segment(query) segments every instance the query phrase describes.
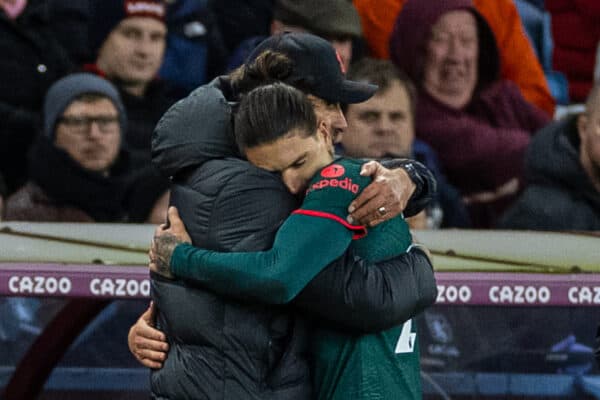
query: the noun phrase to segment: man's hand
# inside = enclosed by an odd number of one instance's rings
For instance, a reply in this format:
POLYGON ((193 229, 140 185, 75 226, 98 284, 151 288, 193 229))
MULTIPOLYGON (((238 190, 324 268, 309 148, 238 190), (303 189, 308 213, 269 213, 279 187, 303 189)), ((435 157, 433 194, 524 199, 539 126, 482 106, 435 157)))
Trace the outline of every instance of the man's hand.
POLYGON ((402 168, 398 168, 391 170, 384 167, 378 162, 371 161, 362 165, 361 176, 373 176, 373 182, 363 190, 361 194, 351 203, 348 209, 349 214, 348 221, 351 223, 358 223, 362 225, 375 226, 400 214, 405 208, 416 187, 405 170, 402 168))
POLYGON ((170 268, 170 263, 173 251, 178 244, 186 242, 191 244, 191 239, 185 228, 185 226, 178 213, 176 207, 169 207, 168 212, 168 224, 162 224, 156 228, 149 252, 150 261, 149 266, 150 270, 163 276, 170 279, 174 278, 170 268))
POLYGON ((155 316, 155 309, 152 302, 149 307, 140 317, 134 325, 130 328, 128 336, 128 345, 130 351, 141 364, 149 368, 157 369, 162 367, 162 364, 166 358, 168 350, 168 346, 164 333, 154 328, 153 323, 155 316))

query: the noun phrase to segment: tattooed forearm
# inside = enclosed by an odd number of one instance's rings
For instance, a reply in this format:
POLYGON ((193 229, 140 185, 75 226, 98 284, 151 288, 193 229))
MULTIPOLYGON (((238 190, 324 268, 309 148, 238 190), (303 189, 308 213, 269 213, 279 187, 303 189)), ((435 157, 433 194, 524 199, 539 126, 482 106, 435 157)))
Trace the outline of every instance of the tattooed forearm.
POLYGON ((152 261, 156 267, 153 271, 165 277, 170 278, 174 277, 170 269, 170 263, 173 251, 178 244, 183 243, 183 241, 174 235, 169 233, 166 233, 159 236, 155 236, 153 246, 154 259, 152 261))

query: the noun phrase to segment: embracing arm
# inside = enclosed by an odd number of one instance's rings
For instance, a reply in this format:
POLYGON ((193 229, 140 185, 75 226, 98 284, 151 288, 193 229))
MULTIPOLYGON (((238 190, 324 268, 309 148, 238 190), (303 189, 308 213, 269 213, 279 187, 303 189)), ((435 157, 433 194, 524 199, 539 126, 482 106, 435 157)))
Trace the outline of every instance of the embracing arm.
MULTIPOLYGON (((436 285, 430 260, 423 250, 413 245, 409 251, 389 260, 375 264, 368 263, 352 254, 351 250, 331 263, 312 279, 295 299, 296 305, 303 311, 326 322, 338 324, 361 331, 378 331, 407 320, 435 301, 436 295, 436 285)), ((175 208, 171 207, 169 211, 170 226, 157 228, 151 252, 151 260, 165 268, 167 273, 174 248, 180 243, 189 241, 189 237, 175 208)), ((240 298, 256 297, 249 293, 229 293, 240 298)), ((200 276, 196 281, 214 283, 211 279, 200 276)), ((274 302, 267 298, 266 303, 274 302)), ((198 250, 200 255, 204 250, 198 250)))
POLYGON ((422 249, 413 246, 410 251, 392 259, 372 265, 348 252, 318 274, 296 298, 293 303, 303 311, 310 315, 332 323, 363 332, 377 332, 400 324, 416 315, 436 301, 437 289, 431 261, 422 249))
POLYGON ((417 161, 409 159, 393 159, 381 161, 381 164, 385 167, 392 170, 399 169, 405 171, 409 178, 415 185, 415 190, 409 198, 406 207, 403 212, 404 217, 410 217, 415 215, 422 211, 433 199, 437 190, 437 184, 435 178, 430 170, 424 165, 417 161))
POLYGON ((339 222, 330 219, 294 214, 288 218, 277 233, 273 246, 270 250, 259 252, 243 252, 223 253, 200 249, 188 244, 181 244, 176 247, 170 260, 171 271, 178 277, 193 280, 222 294, 240 297, 249 297, 268 303, 280 304, 289 302, 328 264, 342 255, 348 247, 352 239, 353 233, 339 222))

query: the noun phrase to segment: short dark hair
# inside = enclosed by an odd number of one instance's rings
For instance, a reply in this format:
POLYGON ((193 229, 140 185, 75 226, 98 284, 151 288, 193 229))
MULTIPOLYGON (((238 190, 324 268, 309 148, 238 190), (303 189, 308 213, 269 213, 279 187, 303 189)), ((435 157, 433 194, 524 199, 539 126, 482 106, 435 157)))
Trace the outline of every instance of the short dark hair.
POLYGON ((391 85, 393 81, 398 81, 405 89, 409 98, 411 112, 414 119, 416 108, 417 97, 415 85, 406 73, 395 65, 389 60, 383 60, 366 57, 351 65, 347 75, 348 79, 356 81, 362 81, 379 86, 378 93, 385 92, 391 85))
POLYGON ((317 119, 311 102, 303 92, 291 86, 281 83, 274 83, 255 88, 242 97, 235 118, 235 137, 240 150, 244 153, 246 149, 273 142, 289 133, 292 129, 297 129, 306 137, 316 134, 317 119))

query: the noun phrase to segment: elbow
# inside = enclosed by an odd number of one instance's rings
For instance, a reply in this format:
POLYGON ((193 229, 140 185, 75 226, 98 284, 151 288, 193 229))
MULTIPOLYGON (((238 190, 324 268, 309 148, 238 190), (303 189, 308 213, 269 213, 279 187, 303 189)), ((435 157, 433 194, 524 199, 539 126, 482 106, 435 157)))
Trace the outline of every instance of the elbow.
POLYGON ((402 324, 414 316, 418 307, 418 298, 415 296, 411 296, 412 298, 403 297, 400 302, 389 298, 383 301, 374 301, 367 304, 361 304, 359 313, 360 317, 360 329, 366 333, 377 333, 394 327, 402 324))
POLYGON ((438 293, 437 285, 434 279, 430 285, 428 285, 422 296, 420 303, 421 307, 420 306, 421 310, 433 305, 434 305, 437 299, 438 293))
POLYGON ((435 303, 437 298, 437 286, 433 278, 427 285, 423 285, 411 293, 404 293, 401 297, 389 296, 385 302, 376 304, 372 302, 365 310, 364 315, 369 316, 362 321, 364 331, 368 333, 378 332, 400 325, 419 314, 425 309, 429 307, 435 303))

